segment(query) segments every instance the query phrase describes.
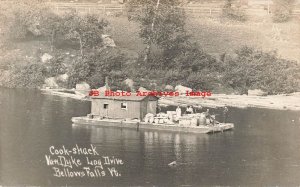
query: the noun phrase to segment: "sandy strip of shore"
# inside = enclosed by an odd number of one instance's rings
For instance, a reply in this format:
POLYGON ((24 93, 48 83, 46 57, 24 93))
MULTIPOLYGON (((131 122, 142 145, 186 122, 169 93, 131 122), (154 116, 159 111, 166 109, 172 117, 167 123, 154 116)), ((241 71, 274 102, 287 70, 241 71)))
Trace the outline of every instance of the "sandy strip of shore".
MULTIPOLYGON (((159 104, 162 105, 176 106, 178 105, 185 106, 189 105, 205 107, 213 108, 217 108, 227 106, 239 108, 249 108, 247 107, 260 108, 272 109, 281 110, 287 110, 300 111, 300 92, 295 93, 279 95, 258 96, 236 95, 214 94, 212 96, 203 98, 198 96, 189 96, 167 97, 163 97, 159 99, 159 104)), ((42 90, 42 91, 52 95, 56 95, 58 96, 71 98, 79 100, 83 100, 90 101, 90 100, 87 96, 59 92, 58 90, 52 89, 48 89, 42 90)))
POLYGON ((252 107, 255 108, 262 108, 282 110, 289 110, 300 111, 300 92, 296 93, 280 95, 258 96, 236 95, 215 94, 209 97, 204 97, 206 98, 200 97, 183 96, 175 97, 166 97, 159 99, 159 103, 163 105, 191 105, 195 106, 199 105, 203 107, 210 107, 215 108, 227 106, 242 108, 252 107))

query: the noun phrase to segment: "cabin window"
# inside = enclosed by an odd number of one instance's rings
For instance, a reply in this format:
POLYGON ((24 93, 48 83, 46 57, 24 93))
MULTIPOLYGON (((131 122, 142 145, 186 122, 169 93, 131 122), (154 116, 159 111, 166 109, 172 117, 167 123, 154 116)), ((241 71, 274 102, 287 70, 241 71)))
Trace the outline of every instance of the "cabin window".
POLYGON ((127 103, 121 103, 121 109, 127 110, 127 103))
POLYGON ((104 109, 108 109, 108 104, 104 104, 103 107, 104 109))

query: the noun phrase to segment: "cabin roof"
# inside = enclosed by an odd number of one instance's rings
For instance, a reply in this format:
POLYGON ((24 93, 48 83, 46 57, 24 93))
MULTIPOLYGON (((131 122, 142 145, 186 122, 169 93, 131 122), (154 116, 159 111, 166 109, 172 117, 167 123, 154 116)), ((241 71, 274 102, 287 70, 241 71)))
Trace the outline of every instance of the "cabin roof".
POLYGON ((113 100, 134 101, 141 101, 147 98, 148 97, 152 97, 156 99, 157 101, 158 99, 158 97, 149 95, 147 96, 138 96, 134 95, 128 96, 108 96, 100 95, 98 96, 94 96, 90 98, 95 99, 104 99, 113 100))

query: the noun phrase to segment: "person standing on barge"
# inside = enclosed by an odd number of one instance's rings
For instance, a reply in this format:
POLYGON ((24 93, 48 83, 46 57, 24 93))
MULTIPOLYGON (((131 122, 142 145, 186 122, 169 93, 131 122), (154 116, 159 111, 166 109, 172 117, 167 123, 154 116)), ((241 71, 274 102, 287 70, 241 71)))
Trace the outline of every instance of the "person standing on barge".
POLYGON ((229 111, 227 107, 225 105, 223 112, 223 123, 226 123, 227 115, 228 111, 229 111))
POLYGON ((179 108, 179 104, 176 109, 176 116, 177 118, 181 117, 182 112, 180 106, 179 108))

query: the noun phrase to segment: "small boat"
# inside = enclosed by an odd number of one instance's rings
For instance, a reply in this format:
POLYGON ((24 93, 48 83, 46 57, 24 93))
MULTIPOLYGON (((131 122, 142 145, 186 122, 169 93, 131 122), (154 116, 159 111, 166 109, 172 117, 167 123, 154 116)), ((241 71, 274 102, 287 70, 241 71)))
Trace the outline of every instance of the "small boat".
POLYGON ((150 130, 171 131, 175 132, 190 133, 214 133, 221 132, 233 129, 235 124, 231 123, 217 123, 213 125, 209 125, 189 126, 184 126, 177 124, 160 123, 156 123, 142 122, 138 120, 113 119, 106 118, 100 119, 102 118, 90 118, 87 116, 83 116, 85 117, 74 117, 73 116, 72 121, 74 124, 78 124, 93 125, 105 127, 112 127, 128 129, 133 129, 140 130, 138 129, 150 130))

